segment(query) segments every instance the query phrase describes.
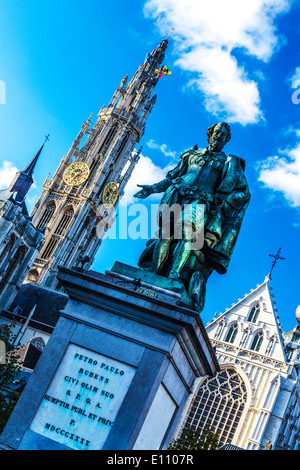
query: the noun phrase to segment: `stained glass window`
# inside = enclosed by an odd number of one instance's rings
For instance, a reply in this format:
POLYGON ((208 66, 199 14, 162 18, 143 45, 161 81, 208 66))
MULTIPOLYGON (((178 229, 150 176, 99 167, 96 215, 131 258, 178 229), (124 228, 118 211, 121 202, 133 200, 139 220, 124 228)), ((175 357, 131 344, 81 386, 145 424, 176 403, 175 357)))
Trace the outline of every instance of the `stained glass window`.
POLYGON ((214 377, 206 378, 199 387, 198 391, 191 405, 186 422, 184 427, 189 427, 193 430, 199 430, 204 429, 208 425, 213 433, 217 433, 219 438, 219 445, 232 442, 235 433, 245 407, 247 399, 247 392, 245 383, 237 371, 232 368, 227 368, 222 370, 214 377))
POLYGON ((263 340, 263 335, 262 330, 255 335, 250 349, 254 351, 259 351, 263 340))
POLYGON ((234 323, 230 328, 227 334, 225 341, 231 343, 233 343, 236 337, 238 329, 238 327, 237 323, 234 323))

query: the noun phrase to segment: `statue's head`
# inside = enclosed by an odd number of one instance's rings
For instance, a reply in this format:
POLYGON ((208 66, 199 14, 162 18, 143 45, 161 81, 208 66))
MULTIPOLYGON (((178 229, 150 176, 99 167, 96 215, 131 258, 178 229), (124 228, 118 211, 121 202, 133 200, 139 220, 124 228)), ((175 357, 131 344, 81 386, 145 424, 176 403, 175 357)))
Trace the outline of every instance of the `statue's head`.
POLYGON ((230 127, 227 123, 223 122, 220 122, 208 128, 207 133, 208 142, 209 144, 209 148, 214 151, 221 151, 225 145, 231 138, 231 134, 230 127))

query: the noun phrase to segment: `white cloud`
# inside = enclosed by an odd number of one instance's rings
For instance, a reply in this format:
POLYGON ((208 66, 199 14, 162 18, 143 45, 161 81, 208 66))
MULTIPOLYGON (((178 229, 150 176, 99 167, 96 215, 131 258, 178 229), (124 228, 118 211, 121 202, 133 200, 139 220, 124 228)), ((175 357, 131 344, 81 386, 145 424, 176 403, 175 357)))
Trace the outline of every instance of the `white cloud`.
POLYGON ((13 163, 8 161, 4 161, 2 165, 2 167, 0 167, 0 189, 7 189, 9 186, 18 170, 14 165, 13 163))
MULTIPOLYGON (((129 180, 126 186, 124 195, 121 201, 121 205, 134 203, 135 202, 140 202, 141 200, 133 197, 135 193, 139 191, 142 188, 137 187, 137 184, 147 185, 151 185, 165 179, 166 174, 169 170, 175 166, 174 163, 163 168, 156 166, 148 156, 141 155, 139 160, 135 167, 129 180)), ((155 195, 151 196, 151 198, 158 200, 162 197, 162 194, 155 195)))
POLYGON ((158 144, 152 139, 146 143, 149 148, 155 149, 160 151, 164 156, 172 158, 176 158, 177 156, 177 152, 175 151, 170 150, 168 146, 165 144, 158 144))
POLYGON ((262 62, 268 62, 276 50, 280 47, 282 40, 276 29, 275 20, 279 14, 287 12, 292 0, 252 0, 248 2, 237 0, 170 0, 147 0, 144 9, 145 15, 155 20, 162 34, 166 34, 170 27, 174 27, 173 39, 176 53, 178 57, 176 64, 181 68, 194 74, 188 84, 204 93, 206 109, 213 114, 226 119, 231 122, 239 122, 244 125, 257 122, 264 117, 260 107, 260 97, 257 83, 249 77, 247 70, 239 63, 233 53, 238 49, 245 57, 250 56, 262 62))
POLYGON ((259 179, 264 185, 270 189, 281 193, 292 207, 300 208, 300 141, 295 148, 277 152, 280 154, 278 155, 270 157, 260 164, 259 169, 259 179))

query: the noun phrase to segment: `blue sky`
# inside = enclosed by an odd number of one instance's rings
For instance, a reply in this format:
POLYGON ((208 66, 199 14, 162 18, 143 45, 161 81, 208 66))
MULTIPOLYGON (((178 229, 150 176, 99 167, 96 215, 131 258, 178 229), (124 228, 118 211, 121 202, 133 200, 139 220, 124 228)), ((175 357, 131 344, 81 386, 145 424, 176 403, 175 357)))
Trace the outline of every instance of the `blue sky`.
MULTIPOLYGON (((35 185, 28 196, 28 204, 31 208, 41 192, 41 185, 49 173, 53 174, 61 158, 67 153, 83 122, 92 113, 96 116, 103 104, 107 104, 122 78, 128 73, 130 78, 146 56, 167 34, 171 26, 176 28, 170 39, 165 61, 173 74, 160 80, 156 89, 158 99, 149 118, 142 141, 142 158, 129 184, 128 194, 132 194, 135 184, 156 182, 169 166, 175 165, 182 151, 196 144, 200 147, 206 146, 206 128, 218 121, 225 120, 231 125, 232 138, 225 148, 226 152, 242 156, 247 162, 246 172, 252 197, 228 272, 222 276, 214 273, 208 281, 206 306, 202 316, 204 323, 210 320, 216 311, 221 312, 262 282, 270 269, 272 260, 269 256, 281 248, 285 260, 278 263, 273 276, 272 285, 283 330, 288 331, 296 325, 295 310, 300 303, 298 270, 300 265, 299 233, 300 227, 300 106, 295 99, 300 89, 300 4, 289 0, 258 0, 249 2, 212 0, 156 0, 123 2, 116 0, 110 2, 66 0, 42 2, 34 0, 3 0, 0 6, 0 188, 7 187, 14 172, 27 164, 44 140, 44 135, 50 133, 50 138, 39 161, 35 175, 35 185)), ((118 260, 135 266, 147 240, 104 240, 92 269, 104 272, 118 260)))

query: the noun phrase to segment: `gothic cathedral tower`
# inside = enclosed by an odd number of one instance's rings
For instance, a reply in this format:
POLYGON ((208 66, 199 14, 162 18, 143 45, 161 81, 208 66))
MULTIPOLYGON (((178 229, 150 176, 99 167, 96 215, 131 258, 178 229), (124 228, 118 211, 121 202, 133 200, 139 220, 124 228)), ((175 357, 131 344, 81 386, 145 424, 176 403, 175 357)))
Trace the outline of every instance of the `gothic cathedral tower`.
POLYGON ((58 265, 72 267, 81 259, 86 259, 85 269, 90 268, 108 226, 102 224, 104 228, 99 230, 99 223, 107 214, 107 202, 116 207, 131 174, 139 158, 139 153, 133 149, 143 135, 146 121, 156 100, 156 95, 151 95, 161 75, 162 65, 168 41, 164 39, 147 57, 127 85, 127 75, 116 90, 108 106, 101 108, 95 125, 91 127, 91 116, 83 124, 79 133, 66 156, 63 157, 52 179, 46 179, 43 185, 43 191, 32 212, 32 222, 35 227, 45 230, 44 243, 28 274, 25 282, 34 282, 52 289, 57 288, 56 274, 58 265), (84 144, 79 146, 86 137, 84 144))

